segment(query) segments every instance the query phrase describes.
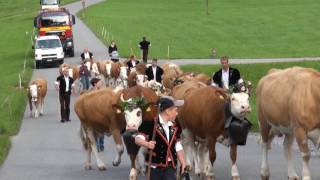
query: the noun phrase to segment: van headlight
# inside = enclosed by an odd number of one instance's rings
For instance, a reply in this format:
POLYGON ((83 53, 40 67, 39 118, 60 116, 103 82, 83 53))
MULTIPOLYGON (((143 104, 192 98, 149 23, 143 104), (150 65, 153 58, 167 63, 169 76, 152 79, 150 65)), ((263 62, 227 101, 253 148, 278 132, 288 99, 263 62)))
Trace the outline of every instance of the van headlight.
POLYGON ((41 54, 35 54, 35 59, 41 59, 41 54))

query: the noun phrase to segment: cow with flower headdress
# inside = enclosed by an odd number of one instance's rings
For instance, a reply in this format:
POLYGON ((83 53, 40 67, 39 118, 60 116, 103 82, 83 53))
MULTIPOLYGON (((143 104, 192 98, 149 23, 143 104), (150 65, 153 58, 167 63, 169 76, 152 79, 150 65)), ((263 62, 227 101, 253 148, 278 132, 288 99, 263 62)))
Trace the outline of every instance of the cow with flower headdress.
POLYGON ((155 106, 158 100, 158 96, 150 89, 139 86, 135 86, 127 89, 107 88, 85 93, 76 100, 74 108, 81 122, 81 128, 80 133, 82 141, 88 156, 85 165, 85 169, 92 169, 91 162, 91 153, 95 154, 99 170, 106 170, 105 164, 101 161, 96 147, 95 136, 95 132, 102 134, 111 134, 113 137, 116 144, 117 155, 113 161, 113 166, 118 166, 121 161, 121 156, 124 150, 120 132, 125 131, 126 137, 124 138, 131 161, 130 179, 135 179, 137 175, 137 169, 135 163, 138 150, 134 146, 134 140, 132 145, 131 137, 143 121, 141 120, 153 120, 157 113, 157 107, 155 106))

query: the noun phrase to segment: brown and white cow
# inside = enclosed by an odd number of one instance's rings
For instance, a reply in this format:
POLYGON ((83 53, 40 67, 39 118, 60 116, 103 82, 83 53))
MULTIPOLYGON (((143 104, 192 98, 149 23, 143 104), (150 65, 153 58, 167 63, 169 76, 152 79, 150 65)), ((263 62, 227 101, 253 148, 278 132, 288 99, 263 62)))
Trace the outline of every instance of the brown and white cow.
POLYGON ((43 79, 39 78, 34 80, 33 80, 27 89, 28 91, 28 98, 31 116, 38 118, 39 114, 42 115, 43 115, 43 111, 44 101, 47 91, 47 81, 43 79), (35 111, 33 113, 33 106, 35 107, 35 111))
MULTIPOLYGON (((183 143, 186 156, 186 162, 190 167, 195 162, 195 169, 196 173, 202 173, 209 179, 214 179, 213 166, 216 157, 215 145, 219 136, 225 133, 225 113, 226 109, 225 103, 229 101, 231 114, 239 119, 243 119, 247 113, 251 111, 249 103, 249 96, 244 93, 235 93, 228 95, 223 89, 207 86, 202 83, 196 82, 186 82, 173 89, 173 96, 176 98, 184 98, 185 103, 179 110, 178 120, 183 128, 183 143), (199 142, 199 145, 195 145, 195 142, 199 142)), ((236 164, 237 150, 237 145, 231 144, 230 154, 232 162, 231 175, 234 180, 240 179, 238 169, 236 164)))
POLYGON ((260 129, 262 140, 262 154, 261 179, 268 180, 270 176, 270 173, 268 161, 268 149, 274 136, 278 136, 285 135, 284 142, 284 153, 288 163, 288 179, 293 180, 300 179, 296 172, 292 158, 292 152, 291 147, 295 138, 300 150, 303 161, 302 176, 302 180, 311 180, 309 165, 310 154, 307 142, 309 138, 319 149, 320 141, 320 118, 319 114, 320 104, 320 73, 314 69, 297 67, 293 67, 283 70, 273 69, 259 81, 256 92, 257 100, 257 106, 260 129))
MULTIPOLYGON (((150 89, 139 86, 136 86, 128 89, 116 90, 111 88, 107 88, 82 94, 76 101, 74 108, 81 122, 81 129, 82 141, 87 152, 87 159, 85 165, 85 169, 91 169, 91 153, 93 152, 96 158, 99 170, 106 170, 105 165, 101 160, 97 152, 94 132, 97 132, 101 134, 107 133, 111 133, 116 144, 117 155, 113 161, 113 166, 118 166, 121 161, 121 156, 124 150, 120 133, 124 129, 131 131, 137 130, 143 120, 152 120, 157 114, 157 108, 154 106, 158 100, 157 95, 150 89), (144 108, 136 104, 134 100, 138 98, 144 98, 148 104, 144 108)), ((137 175, 137 172, 135 164, 136 158, 136 154, 130 154, 131 164, 130 178, 135 179, 137 175)))

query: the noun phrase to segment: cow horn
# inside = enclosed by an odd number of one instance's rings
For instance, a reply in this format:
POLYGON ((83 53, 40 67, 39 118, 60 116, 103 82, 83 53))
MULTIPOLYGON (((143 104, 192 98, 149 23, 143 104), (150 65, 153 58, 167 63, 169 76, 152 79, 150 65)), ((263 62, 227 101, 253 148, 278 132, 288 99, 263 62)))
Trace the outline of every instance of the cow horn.
POLYGON ((127 101, 125 99, 124 101, 123 94, 122 92, 120 98, 120 99, 122 102, 128 102, 128 99, 127 101))

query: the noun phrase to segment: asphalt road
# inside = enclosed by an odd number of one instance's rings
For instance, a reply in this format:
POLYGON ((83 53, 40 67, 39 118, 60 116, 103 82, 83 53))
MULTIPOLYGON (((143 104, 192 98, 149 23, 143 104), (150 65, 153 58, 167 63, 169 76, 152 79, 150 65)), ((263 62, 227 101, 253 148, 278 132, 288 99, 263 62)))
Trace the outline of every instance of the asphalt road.
MULTIPOLYGON (((71 109, 71 122, 67 123, 60 123, 58 95, 54 88, 54 82, 58 74, 58 68, 46 68, 33 71, 33 78, 42 77, 48 81, 48 92, 45 100, 44 115, 37 119, 31 118, 27 105, 19 134, 12 138, 12 147, 6 160, 0 169, 0 180, 100 180, 102 179, 123 180, 127 179, 130 170, 129 157, 124 153, 122 164, 118 167, 112 167, 112 160, 115 154, 115 147, 112 138, 106 138, 105 151, 101 154, 107 167, 107 171, 99 172, 94 162, 92 171, 85 171, 83 167, 85 159, 85 152, 82 147, 78 133, 80 125, 79 121, 73 110, 73 103, 77 96, 72 96, 71 109)), ((259 171, 260 173, 261 149, 257 142, 257 135, 251 134, 247 142, 247 146, 239 147, 238 160, 238 164, 240 175, 243 180, 256 180, 260 178, 259 171)), ((65 58, 66 63, 74 64, 79 62, 80 54, 84 47, 89 47, 93 52, 96 59, 105 59, 106 55, 107 49, 81 21, 77 18, 77 23, 74 27, 75 43, 75 58, 65 58)), ((286 163, 279 141, 275 142, 269 156, 271 172, 271 179, 280 180, 287 179, 287 168, 286 163)), ((229 150, 221 145, 217 145, 217 159, 214 165, 215 174, 218 180, 230 180, 231 169, 229 157, 229 150)), ((319 156, 313 156, 311 160, 312 177, 316 180, 320 180, 320 175, 319 170, 320 160, 319 156)), ((296 147, 294 153, 295 160, 298 164, 298 173, 301 174, 301 159, 296 147)), ((67 6, 73 13, 77 11, 81 8, 80 3, 75 3, 67 6)), ((143 176, 138 176, 140 180, 145 179, 143 176)), ((96 3, 96 0, 90 0, 90 3, 96 3)), ((194 63, 192 60, 187 62, 194 63)))

